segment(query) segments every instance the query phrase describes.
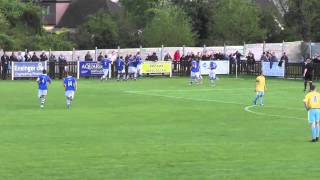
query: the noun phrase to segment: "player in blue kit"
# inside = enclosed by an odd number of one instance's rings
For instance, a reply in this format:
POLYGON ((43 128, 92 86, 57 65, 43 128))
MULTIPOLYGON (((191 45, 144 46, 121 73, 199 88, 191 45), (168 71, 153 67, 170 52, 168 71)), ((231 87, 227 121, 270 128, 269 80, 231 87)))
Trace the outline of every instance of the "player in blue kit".
POLYGON ((77 89, 77 82, 75 78, 69 75, 68 71, 67 73, 67 77, 65 79, 64 77, 64 82, 65 92, 67 108, 69 109, 74 98, 75 92, 77 89))
POLYGON ((214 61, 210 61, 209 69, 210 69, 209 75, 210 81, 212 86, 215 86, 216 74, 215 69, 216 71, 217 65, 214 61))
POLYGON ((117 72, 117 80, 119 81, 122 76, 123 81, 124 80, 126 80, 125 73, 125 61, 124 61, 122 56, 116 60, 115 63, 116 68, 117 72))
POLYGON ((104 75, 101 77, 101 81, 105 80, 103 79, 107 80, 109 74, 109 70, 110 66, 112 63, 111 59, 106 55, 105 57, 101 62, 101 63, 103 70, 104 75))
POLYGON ((201 83, 200 70, 199 64, 196 60, 192 60, 191 65, 191 76, 190 85, 191 85, 195 82, 201 83))
POLYGON ((141 72, 142 68, 142 62, 143 62, 139 52, 138 52, 135 59, 136 59, 137 69, 137 76, 140 77, 142 76, 142 70, 141 72))
POLYGON ((136 80, 136 62, 135 58, 130 55, 128 61, 128 78, 126 79, 132 79, 136 80))
POLYGON ((37 80, 38 86, 38 96, 40 103, 40 107, 43 108, 44 108, 44 106, 46 99, 48 88, 48 83, 50 84, 52 81, 50 77, 45 73, 47 73, 46 70, 43 70, 43 74, 38 76, 37 80))

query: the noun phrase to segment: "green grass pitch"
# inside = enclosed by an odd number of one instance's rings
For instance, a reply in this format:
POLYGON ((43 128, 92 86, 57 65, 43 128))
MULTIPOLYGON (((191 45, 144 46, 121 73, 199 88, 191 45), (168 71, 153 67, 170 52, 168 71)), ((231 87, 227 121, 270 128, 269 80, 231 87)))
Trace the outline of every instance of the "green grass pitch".
POLYGON ((210 87, 207 78, 201 86, 188 86, 188 78, 146 78, 142 80, 125 82, 110 81, 102 83, 98 80, 79 80, 79 87, 71 110, 66 109, 62 82, 57 80, 50 85, 45 109, 39 109, 36 83, 29 81, 0 81, 0 179, 78 179, 202 179, 298 179, 320 179, 320 144, 309 143, 310 133, 302 100, 304 95, 302 82, 267 78, 268 89, 265 99, 265 107, 249 107, 253 102, 255 82, 254 78, 235 79, 225 76, 218 81, 215 88, 210 87))

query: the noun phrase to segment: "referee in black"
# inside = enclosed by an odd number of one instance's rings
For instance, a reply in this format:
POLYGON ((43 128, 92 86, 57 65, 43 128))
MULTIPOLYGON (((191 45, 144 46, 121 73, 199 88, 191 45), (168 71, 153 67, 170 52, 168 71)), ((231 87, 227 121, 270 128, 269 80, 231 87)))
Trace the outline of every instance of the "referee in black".
POLYGON ((308 57, 305 63, 303 78, 304 76, 304 91, 306 91, 307 87, 308 82, 309 84, 309 89, 311 89, 313 78, 313 64, 311 63, 311 59, 309 58, 308 57))

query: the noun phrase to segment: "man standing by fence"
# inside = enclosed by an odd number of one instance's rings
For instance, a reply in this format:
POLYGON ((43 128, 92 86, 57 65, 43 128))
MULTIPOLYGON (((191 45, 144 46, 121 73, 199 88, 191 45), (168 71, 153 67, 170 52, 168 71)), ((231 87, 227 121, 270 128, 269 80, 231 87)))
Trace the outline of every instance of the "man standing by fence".
POLYGON ((4 52, 4 53, 2 57, 1 58, 2 75, 2 79, 5 80, 7 79, 7 76, 9 64, 10 59, 8 55, 7 55, 5 51, 4 52))
POLYGON ((308 82, 309 84, 309 89, 311 89, 313 78, 313 65, 311 64, 311 60, 312 59, 308 58, 305 63, 303 78, 304 76, 304 91, 306 91, 307 87, 308 82))

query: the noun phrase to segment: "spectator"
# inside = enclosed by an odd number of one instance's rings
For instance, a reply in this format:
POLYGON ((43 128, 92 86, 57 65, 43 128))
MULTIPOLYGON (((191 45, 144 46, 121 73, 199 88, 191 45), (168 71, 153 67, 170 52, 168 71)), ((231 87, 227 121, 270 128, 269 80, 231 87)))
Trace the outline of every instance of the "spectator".
POLYGON ((42 61, 43 62, 48 60, 48 58, 45 52, 42 52, 41 56, 40 54, 40 61, 42 61))
POLYGON ((285 52, 284 52, 281 58, 280 57, 280 61, 278 65, 278 66, 282 67, 283 62, 284 63, 287 64, 289 59, 288 58, 288 57, 285 52))
POLYGON ((57 60, 56 56, 53 54, 51 54, 49 60, 49 76, 53 79, 55 79, 55 68, 57 60))
POLYGON ((169 53, 167 53, 164 58, 164 61, 172 61, 172 58, 169 53))
POLYGON ((18 54, 17 59, 20 63, 21 62, 25 61, 24 56, 22 56, 22 54, 19 50, 18 54))
POLYGON ((34 52, 31 58, 31 61, 34 62, 39 62, 39 60, 40 60, 36 54, 36 52, 34 52))
POLYGON ((320 63, 320 56, 317 54, 316 53, 313 59, 313 62, 316 63, 320 63))
POLYGON ((263 53, 260 58, 260 61, 263 62, 268 62, 268 58, 265 51, 264 53, 263 51, 263 53))
POLYGON ((10 59, 8 55, 7 56, 6 51, 4 51, 4 53, 2 57, 1 58, 2 75, 2 79, 5 80, 7 79, 7 76, 9 64, 10 59))
POLYGON ((241 58, 243 55, 238 51, 237 50, 234 54, 236 57, 236 59, 239 63, 241 59, 241 58))
POLYGON ((180 61, 181 57, 180 52, 178 49, 174 54, 174 56, 173 60, 177 62, 178 61, 180 61))
POLYGON ((248 70, 253 70, 255 62, 254 54, 250 51, 249 52, 247 56, 246 56, 248 67, 249 68, 246 70, 250 71, 248 70))
POLYGON ((85 56, 85 61, 93 61, 93 59, 89 51, 88 51, 86 55, 85 56))
POLYGON ((272 69, 273 65, 273 63, 278 62, 278 60, 275 54, 275 52, 271 52, 273 53, 270 55, 270 61, 269 59, 270 63, 270 69, 272 69))
POLYGON ((65 72, 66 63, 67 63, 65 58, 63 54, 62 54, 58 57, 59 67, 59 79, 62 79, 63 78, 64 70, 65 72))
POLYGON ((101 59, 104 59, 103 53, 101 51, 98 57, 97 58, 98 63, 99 62, 103 60, 101 59))
POLYGON ((13 51, 10 57, 10 62, 17 62, 18 61, 17 57, 13 51))
POLYGON ((28 53, 26 53, 24 58, 26 62, 30 62, 31 60, 31 56, 29 51, 26 52, 28 53))
POLYGON ((152 52, 154 53, 150 56, 149 57, 149 61, 154 61, 154 62, 158 61, 158 58, 155 52, 152 52))

